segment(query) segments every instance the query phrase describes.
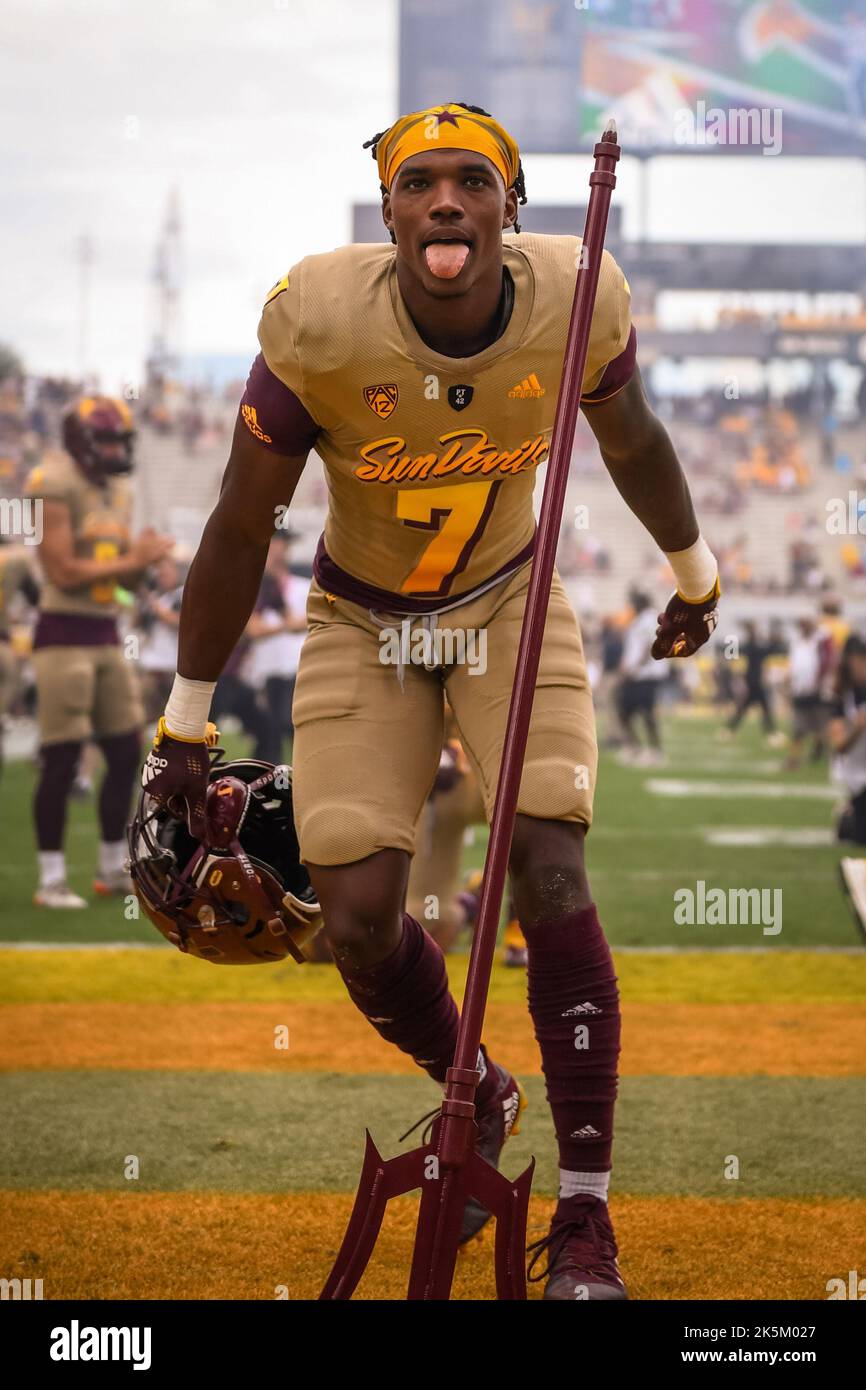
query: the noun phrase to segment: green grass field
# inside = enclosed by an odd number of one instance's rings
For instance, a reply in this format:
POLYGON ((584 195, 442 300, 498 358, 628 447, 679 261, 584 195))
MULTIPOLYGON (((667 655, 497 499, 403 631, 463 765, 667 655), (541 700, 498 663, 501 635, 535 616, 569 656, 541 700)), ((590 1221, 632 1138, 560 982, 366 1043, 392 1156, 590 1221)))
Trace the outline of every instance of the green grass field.
MULTIPOLYGON (((398 1152, 398 1137, 439 1095, 432 1083, 376 1035, 350 1005, 333 966, 278 965, 261 970, 220 969, 180 956, 119 901, 97 899, 86 912, 50 913, 33 908, 32 765, 12 763, 0 783, 0 830, 5 851, 0 873, 0 1107, 0 1275, 44 1278, 46 1298, 177 1297, 175 1269, 189 1270, 188 1296, 234 1298, 315 1297, 345 1228, 368 1125, 384 1155, 398 1152), (289 1027, 290 1048, 274 1049, 276 1027, 289 1027)), ((827 1281, 866 1267, 866 1166, 861 1138, 866 1092, 866 952, 838 888, 826 766, 788 773, 751 727, 730 745, 716 742, 711 721, 678 717, 665 720, 666 768, 637 771, 603 755, 587 861, 599 912, 614 950, 623 1006, 623 1040, 611 1203, 626 1280, 635 1298, 825 1298, 827 1281), (767 936, 761 925, 677 925, 674 894, 700 880, 710 888, 781 890, 782 930, 767 936)), ((491 1050, 522 1077, 529 1099, 520 1134, 507 1145, 502 1168, 514 1176, 536 1156, 529 1239, 543 1231, 557 1186, 554 1137, 526 1004, 524 973, 495 965, 485 1034, 491 1050)), ((416 1208, 411 1198, 394 1205, 359 1297, 403 1298, 416 1208)), ((97 848, 93 800, 73 804, 68 849, 71 884, 88 897, 97 848)), ((493 1297, 490 1234, 459 1261, 454 1296, 469 1299, 493 1297)), ((458 1000, 466 980, 467 942, 448 961, 458 1000)), ((478 829, 464 856, 466 869, 482 864, 487 832, 478 829)))
MULTIPOLYGON (((843 851, 829 837, 832 807, 826 765, 808 765, 795 773, 782 773, 782 753, 766 750, 755 726, 747 725, 734 743, 718 744, 709 720, 667 720, 664 739, 670 765, 651 772, 621 766, 610 756, 603 756, 599 774, 594 823, 586 846, 590 880, 609 941, 616 946, 856 946, 861 943, 836 884, 836 865, 843 851), (783 925, 778 935, 765 935, 759 925, 677 925, 674 920, 674 892, 699 880, 709 887, 782 889, 783 925), (755 840, 763 830, 766 843, 716 843, 726 831, 755 840), (675 795, 660 794, 652 788, 671 781, 680 784, 675 795), (826 844, 809 844, 810 832, 827 837, 826 844)), ((59 942, 156 942, 158 938, 147 920, 129 920, 123 903, 96 899, 88 912, 52 913, 32 907, 35 869, 30 805, 35 774, 31 764, 13 763, 6 767, 0 787, 0 833, 5 851, 0 869, 0 940, 59 942)), ((72 887, 88 898, 96 860, 95 806, 92 799, 73 803, 66 849, 72 887)), ((487 832, 480 827, 466 853, 466 867, 482 865, 487 832)), ((242 745, 230 739, 229 750, 239 752, 242 745)))

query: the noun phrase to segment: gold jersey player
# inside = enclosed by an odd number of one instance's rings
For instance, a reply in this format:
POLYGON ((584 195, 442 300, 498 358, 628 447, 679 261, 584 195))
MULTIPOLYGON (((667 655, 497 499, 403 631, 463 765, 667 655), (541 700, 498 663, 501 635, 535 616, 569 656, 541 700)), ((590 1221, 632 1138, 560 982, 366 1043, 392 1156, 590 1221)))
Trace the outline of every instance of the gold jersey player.
POLYGON ((99 894, 128 893, 132 885, 124 868, 127 850, 124 832, 140 759, 143 713, 133 661, 126 659, 118 633, 117 586, 136 583, 144 569, 170 550, 174 542, 148 529, 133 541, 128 533, 131 501, 127 475, 133 468, 133 421, 125 401, 85 395, 70 408, 63 420, 63 449, 48 450, 27 479, 26 494, 42 508, 42 537, 37 550, 44 579, 31 656, 36 678, 40 773, 33 803, 41 882, 34 899, 37 906, 60 910, 85 908, 88 904, 67 883, 64 843, 68 802, 82 750, 90 738, 97 742, 107 766, 97 802, 100 833, 99 863, 93 889, 99 894))
MULTIPOLYGON (((518 147, 488 113, 453 102, 403 117, 371 141, 380 176, 383 218, 393 243, 349 246, 299 261, 268 295, 221 493, 187 580, 180 626, 179 671, 144 777, 152 795, 185 798, 193 834, 202 832, 207 765, 206 724, 213 685, 253 608, 277 509, 290 499, 313 444, 325 463, 330 509, 318 551, 294 701, 294 803, 300 850, 324 913, 326 935, 351 999, 375 1028, 441 1083, 452 1060, 458 1018, 440 950, 403 906, 416 825, 438 770, 446 695, 491 816, 533 547, 535 471, 549 449, 580 246, 576 237, 520 234, 517 203, 526 200, 518 147), (437 648, 411 639, 424 628, 464 635, 463 653, 484 635, 486 661, 437 663, 437 648)), ((557 576, 553 581, 510 861, 516 910, 528 943, 528 994, 559 1146, 560 1194, 551 1230, 535 1254, 547 1258, 546 1299, 624 1299, 607 1202, 620 1031, 616 976, 587 881, 583 855, 597 765, 593 713, 578 624, 557 576), (577 1026, 588 1028, 589 1048, 574 1046, 577 1026)), ((614 259, 604 255, 582 398, 615 485, 671 561, 679 586, 660 622, 656 655, 690 654, 712 630, 717 591, 717 565, 699 533, 684 477, 666 432, 647 406, 636 367, 628 286, 614 259)), ((482 1049, 478 1098, 479 1151, 495 1163, 524 1101, 518 1082, 482 1049)), ((461 1237, 470 1239, 488 1215, 470 1202, 461 1237)))

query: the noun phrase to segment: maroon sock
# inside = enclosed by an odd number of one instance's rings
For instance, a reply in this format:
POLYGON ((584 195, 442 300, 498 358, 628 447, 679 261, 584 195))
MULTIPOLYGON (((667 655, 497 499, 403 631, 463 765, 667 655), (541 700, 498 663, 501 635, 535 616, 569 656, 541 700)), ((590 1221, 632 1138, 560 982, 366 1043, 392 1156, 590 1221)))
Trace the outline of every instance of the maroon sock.
MULTIPOLYGON (((458 1029, 458 1010, 449 987, 443 953, 421 925, 411 916, 404 914, 402 939, 395 951, 383 961, 370 968, 358 970, 338 961, 337 965, 352 1000, 383 1038, 405 1052, 437 1082, 444 1083, 447 1069, 452 1065, 458 1029)), ((483 1103, 499 1082, 493 1068, 489 1066, 478 1090, 478 1100, 483 1103)))
POLYGON ((106 769, 99 795, 98 807, 101 835, 104 842, 117 842, 123 838, 126 826, 130 818, 130 808, 141 759, 141 739, 137 730, 126 734, 100 739, 98 743, 106 762, 106 769))
POLYGON ((82 746, 77 740, 42 746, 39 755, 40 773, 33 804, 37 843, 40 851, 57 851, 63 849, 69 795, 74 781, 82 746))
POLYGON ((583 911, 523 928, 528 946, 528 997, 559 1146, 560 1167, 572 1171, 604 1172, 610 1169, 620 1035, 619 995, 611 954, 594 904, 583 911))

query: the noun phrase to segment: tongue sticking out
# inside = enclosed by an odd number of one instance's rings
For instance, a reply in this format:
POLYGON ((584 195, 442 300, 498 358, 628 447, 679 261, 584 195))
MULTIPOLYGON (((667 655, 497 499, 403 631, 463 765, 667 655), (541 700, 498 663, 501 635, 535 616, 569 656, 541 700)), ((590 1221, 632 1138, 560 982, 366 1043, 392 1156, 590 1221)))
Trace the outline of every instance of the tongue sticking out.
POLYGON ((427 246, 424 252, 428 268, 433 275, 439 278, 454 278, 459 274, 468 256, 469 248, 467 244, 459 241, 451 242, 436 242, 427 246))

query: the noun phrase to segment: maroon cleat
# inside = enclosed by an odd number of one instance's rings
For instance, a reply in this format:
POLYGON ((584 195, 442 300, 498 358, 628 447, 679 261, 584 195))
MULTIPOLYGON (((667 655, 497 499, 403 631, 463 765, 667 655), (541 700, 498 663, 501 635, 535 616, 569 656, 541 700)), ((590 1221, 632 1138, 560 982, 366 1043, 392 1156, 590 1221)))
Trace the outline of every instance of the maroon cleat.
POLYGON ((543 1299, 563 1301, 626 1301, 628 1295, 617 1264, 618 1251, 606 1201, 588 1194, 580 1193, 566 1199, 560 1199, 548 1235, 528 1247, 527 1253, 533 1254, 526 1277, 531 1283, 548 1277, 543 1299), (537 1274, 532 1273, 543 1252, 549 1257, 546 1267, 537 1274))
MULTIPOLYGON (((498 1169, 502 1150, 507 1139, 519 1132, 519 1116, 528 1104, 521 1083, 488 1058, 487 1065, 493 1068, 500 1081, 493 1095, 483 1106, 479 1105, 476 1111, 477 1136, 476 1151, 494 1167, 498 1169)), ((476 1200, 470 1198, 465 1207, 458 1244, 463 1245, 477 1235, 490 1218, 491 1213, 476 1200)))

